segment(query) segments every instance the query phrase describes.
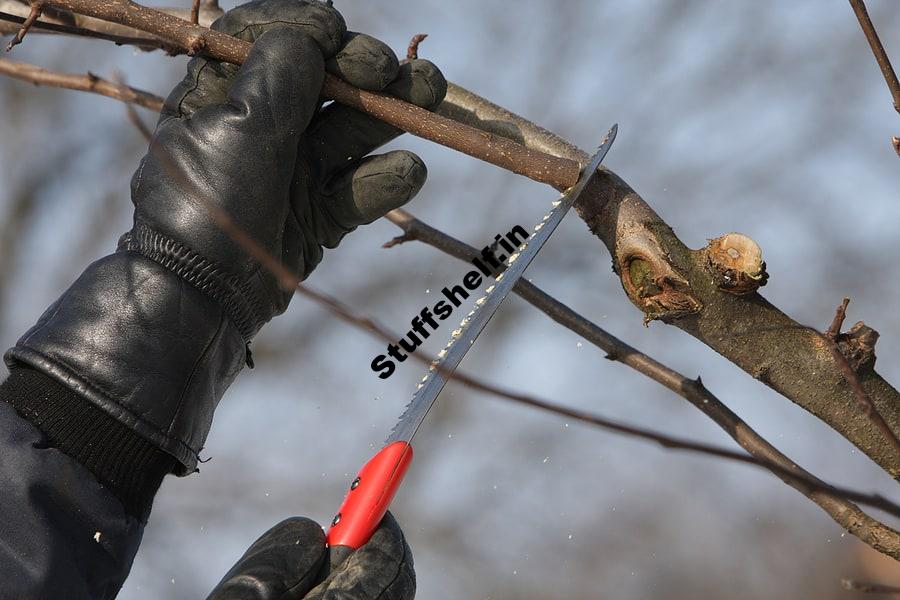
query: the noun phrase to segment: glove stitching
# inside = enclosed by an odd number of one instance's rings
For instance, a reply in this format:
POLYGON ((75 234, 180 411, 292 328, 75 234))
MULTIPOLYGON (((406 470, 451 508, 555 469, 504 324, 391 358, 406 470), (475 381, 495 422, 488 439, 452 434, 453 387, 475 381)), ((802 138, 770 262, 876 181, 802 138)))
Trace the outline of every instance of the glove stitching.
POLYGON ((119 249, 139 253, 174 273, 200 290, 217 302, 231 319, 241 334, 245 342, 249 342, 255 333, 266 321, 258 293, 242 279, 216 263, 195 252, 182 243, 161 234, 157 232, 139 220, 135 220, 135 227, 119 241, 119 249))

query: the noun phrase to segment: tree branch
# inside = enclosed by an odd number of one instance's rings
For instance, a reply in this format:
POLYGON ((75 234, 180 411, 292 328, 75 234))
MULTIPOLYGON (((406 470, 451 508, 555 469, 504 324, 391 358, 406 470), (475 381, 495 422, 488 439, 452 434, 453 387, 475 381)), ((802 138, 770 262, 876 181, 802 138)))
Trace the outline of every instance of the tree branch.
MULTIPOLYGON (((679 240, 673 231, 625 181, 603 166, 600 174, 575 205, 579 215, 611 253, 615 270, 629 299, 644 313, 646 320, 659 320, 677 327, 703 342, 751 375, 829 424, 896 479, 900 479, 900 456, 878 425, 857 407, 852 388, 821 333, 792 319, 752 290, 739 296, 729 290, 712 255, 717 248, 690 249, 679 240)), ((450 84, 446 99, 437 112, 516 140, 528 147, 582 162, 589 156, 562 138, 461 87, 450 84)), ((900 393, 874 371, 874 351, 869 362, 856 369, 858 380, 891 432, 900 431, 900 393)))
MULTIPOLYGON (((857 506, 843 498, 832 496, 805 485, 804 480, 818 480, 773 446, 707 389, 699 379, 690 379, 664 365, 609 333, 525 279, 521 279, 514 288, 514 292, 555 321, 607 353, 607 358, 621 363, 648 377, 684 398, 713 421, 751 455, 767 466, 774 465, 802 476, 803 480, 782 477, 779 471, 771 470, 782 480, 818 505, 837 523, 864 542, 879 551, 900 561, 900 533, 867 515, 857 506)), ((476 249, 428 225, 402 209, 396 209, 385 217, 403 230, 402 241, 417 240, 467 263, 480 255, 476 249)))
MULTIPOLYGON (((581 167, 579 162, 532 150, 509 140, 456 122, 390 96, 357 89, 327 73, 322 90, 324 96, 372 115, 405 131, 454 149, 516 173, 553 186, 559 189, 566 189, 577 181, 581 167)), ((47 0, 46 5, 127 26, 153 35, 176 47, 186 50, 189 55, 200 53, 227 62, 241 64, 250 50, 250 43, 217 31, 211 30, 171 15, 135 3, 130 0, 47 0)))
POLYGON ((849 0, 872 51, 892 96, 894 109, 900 114, 900 83, 866 9, 863 0, 849 0))
MULTIPOLYGON (((900 506, 877 494, 869 494, 833 486, 809 475, 792 463, 788 469, 762 458, 676 437, 645 429, 612 421, 589 412, 565 407, 533 396, 511 391, 495 385, 483 382, 458 371, 444 373, 449 377, 470 388, 548 412, 563 416, 628 436, 655 442, 667 449, 685 450, 769 469, 794 487, 801 485, 808 489, 834 497, 852 500, 880 509, 895 516, 900 516, 900 506)), ((372 319, 360 315, 336 299, 314 290, 307 285, 299 284, 296 290, 300 294, 315 301, 343 320, 389 343, 393 343, 398 337, 372 319)), ((426 356, 413 353, 414 358, 425 364, 435 365, 436 361, 426 356)), ((897 536, 897 532, 884 527, 897 536)))
MULTIPOLYGON (((169 44, 144 32, 119 24, 65 11, 48 8, 45 4, 45 9, 40 21, 36 23, 33 33, 57 33, 106 39, 122 44, 135 45, 144 50, 162 49, 168 51, 178 51, 169 44)), ((18 29, 17 25, 29 14, 29 4, 14 0, 0 0, 0 22, 0 35, 15 33, 18 29)), ((200 25, 207 27, 216 19, 224 13, 216 3, 206 2, 201 5, 198 17, 200 25)), ((190 19, 190 9, 178 7, 160 7, 156 10, 184 19, 190 19)))
POLYGON ((900 587, 890 586, 882 584, 848 579, 843 579, 842 584, 845 589, 869 593, 896 595, 900 595, 900 587))
POLYGON ((90 72, 84 75, 70 74, 48 70, 30 64, 12 61, 0 58, 0 74, 15 78, 35 84, 84 91, 102 95, 159 112, 162 107, 162 98, 145 91, 108 81, 90 72))

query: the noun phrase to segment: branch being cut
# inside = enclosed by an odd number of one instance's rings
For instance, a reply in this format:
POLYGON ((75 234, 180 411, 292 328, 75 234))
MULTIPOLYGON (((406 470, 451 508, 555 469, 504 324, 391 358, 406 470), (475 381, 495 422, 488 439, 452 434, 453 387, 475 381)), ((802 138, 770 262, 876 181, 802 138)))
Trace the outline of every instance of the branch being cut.
MULTIPOLYGON (((327 73, 322 90, 324 96, 372 115, 405 131, 460 151, 500 167, 561 189, 569 187, 577 181, 581 167, 578 161, 557 157, 527 148, 508 139, 447 119, 416 106, 386 95, 360 90, 327 73)), ((217 59, 240 65, 248 54, 251 44, 229 35, 200 26, 166 13, 139 5, 129 0, 47 0, 46 5, 127 26, 147 33, 191 54, 201 53, 217 59)))
MULTIPOLYGON (((620 362, 655 381, 684 398, 713 421, 751 455, 767 465, 776 465, 782 469, 796 473, 807 480, 818 480, 777 449, 732 411, 705 387, 699 379, 690 379, 664 365, 612 335, 525 279, 520 279, 514 288, 514 292, 555 321, 606 352, 608 359, 620 362)), ((880 552, 900 560, 900 533, 866 514, 859 507, 843 498, 831 495, 807 486, 802 480, 782 477, 777 471, 772 471, 782 480, 818 505, 837 523, 862 541, 880 552)), ((481 255, 476 249, 428 225, 402 209, 396 209, 385 217, 402 229, 403 235, 384 245, 389 248, 400 243, 417 240, 467 263, 481 255)))
MULTIPOLYGON (((831 350, 830 341, 814 329, 798 323, 754 291, 740 296, 730 292, 710 247, 692 251, 673 231, 626 182, 606 167, 574 206, 591 231, 606 245, 613 258, 613 266, 630 300, 644 313, 645 320, 659 320, 679 328, 702 341, 754 377, 829 424, 896 479, 900 479, 900 455, 875 420, 858 408, 852 387, 831 350)), ((438 112, 513 139, 529 147, 581 162, 589 155, 563 139, 461 87, 450 84, 446 98, 438 112)), ((858 365, 855 376, 893 436, 900 430, 900 393, 874 371, 874 352, 869 363, 858 365)), ((751 280, 760 274, 745 273, 751 280)))

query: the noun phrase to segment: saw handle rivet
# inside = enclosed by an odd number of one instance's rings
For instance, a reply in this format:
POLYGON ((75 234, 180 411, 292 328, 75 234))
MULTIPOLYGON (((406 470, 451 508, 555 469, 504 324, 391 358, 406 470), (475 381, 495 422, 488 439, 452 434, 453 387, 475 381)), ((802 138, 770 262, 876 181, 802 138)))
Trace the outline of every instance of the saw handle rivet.
POLYGON ((357 488, 360 483, 361 479, 362 478, 358 477, 351 483, 350 488, 350 490, 353 490, 357 488))

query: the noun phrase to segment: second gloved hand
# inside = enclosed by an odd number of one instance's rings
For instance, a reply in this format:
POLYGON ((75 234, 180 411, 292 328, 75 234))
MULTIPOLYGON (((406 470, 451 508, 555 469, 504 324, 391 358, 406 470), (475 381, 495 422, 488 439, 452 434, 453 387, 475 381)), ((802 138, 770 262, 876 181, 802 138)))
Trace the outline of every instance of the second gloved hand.
POLYGON ((336 571, 323 576, 329 561, 323 530, 316 522, 303 518, 292 518, 275 525, 255 542, 224 577, 206 600, 365 600, 369 599, 392 600, 410 600, 415 596, 416 582, 410 550, 395 519, 388 513, 368 543, 357 550, 336 571))

